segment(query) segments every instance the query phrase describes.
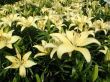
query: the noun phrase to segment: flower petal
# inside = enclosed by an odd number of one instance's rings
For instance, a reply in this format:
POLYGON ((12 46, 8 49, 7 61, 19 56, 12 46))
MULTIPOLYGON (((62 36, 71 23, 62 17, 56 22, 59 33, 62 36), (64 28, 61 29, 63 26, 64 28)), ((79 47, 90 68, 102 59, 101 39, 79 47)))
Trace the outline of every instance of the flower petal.
POLYGON ((19 39, 21 38, 18 36, 12 36, 11 39, 10 43, 14 43, 19 39))
POLYGON ((90 30, 92 31, 87 31, 81 32, 81 37, 79 38, 86 38, 90 35, 95 36, 94 31, 90 30))
POLYGON ((19 68, 20 64, 16 62, 17 63, 13 63, 9 66, 4 69, 15 68, 13 69, 19 68))
POLYGON ((30 51, 28 52, 24 55, 22 59, 25 61, 27 61, 32 52, 30 51))
POLYGON ((7 44, 3 41, 0 41, 0 49, 4 48, 6 45, 7 44))
POLYGON ((12 45, 13 44, 7 44, 6 46, 11 49, 13 48, 12 45))
POLYGON ((77 47, 76 49, 75 47, 75 50, 81 52, 84 57, 88 63, 89 62, 91 61, 91 56, 89 50, 85 48, 81 48, 77 47))
POLYGON ((98 50, 101 52, 105 54, 107 53, 108 49, 108 47, 106 46, 104 46, 104 50, 98 50))
POLYGON ((17 62, 18 60, 16 57, 12 56, 5 56, 5 58, 6 58, 11 62, 17 62))
POLYGON ((51 59, 57 50, 57 48, 53 48, 50 54, 50 57, 51 59))
POLYGON ((26 68, 33 67, 31 66, 38 64, 30 60, 27 60, 25 64, 23 64, 26 68))
POLYGON ((12 34, 14 30, 12 30, 7 33, 9 34, 7 35, 12 36, 12 34))
POLYGON ((18 59, 21 60, 21 56, 18 50, 16 49, 18 48, 15 48, 17 56, 18 59))
POLYGON ((73 31, 66 31, 66 35, 68 39, 69 39, 72 43, 74 38, 73 35, 73 31))
POLYGON ((45 40, 42 40, 42 44, 44 47, 47 43, 45 40))
POLYGON ((99 41, 94 38, 87 38, 85 39, 81 39, 83 40, 78 39, 80 40, 75 42, 77 42, 77 46, 85 46, 92 43, 97 43, 95 44, 101 45, 99 41))
POLYGON ((36 48, 41 52, 45 52, 45 48, 43 46, 39 45, 34 45, 36 46, 32 46, 36 48))
POLYGON ((50 36, 58 38, 58 39, 64 43, 66 43, 71 44, 69 40, 62 34, 58 33, 53 33, 51 34, 50 35, 50 36))
POLYGON ((62 44, 58 47, 57 52, 57 54, 58 58, 62 59, 61 58, 64 53, 69 53, 73 51, 74 50, 74 46, 73 46, 66 44, 62 44))
POLYGON ((19 69, 19 74, 21 77, 25 77, 26 75, 26 70, 24 66, 22 64, 19 69))
POLYGON ((39 56, 43 56, 48 54, 45 53, 38 53, 33 57, 35 58, 39 56))
POLYGON ((48 43, 43 47, 48 48, 53 48, 58 47, 54 44, 52 43, 48 43))

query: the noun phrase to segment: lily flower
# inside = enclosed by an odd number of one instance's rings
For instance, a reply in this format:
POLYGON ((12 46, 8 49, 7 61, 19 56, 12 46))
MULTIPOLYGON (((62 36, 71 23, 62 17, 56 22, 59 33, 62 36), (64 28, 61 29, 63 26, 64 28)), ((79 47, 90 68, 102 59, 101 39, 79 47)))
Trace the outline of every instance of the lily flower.
POLYGON ((49 53, 49 49, 44 46, 48 43, 46 41, 42 40, 42 45, 34 45, 33 47, 37 48, 40 52, 41 53, 37 53, 34 57, 35 59, 35 57, 47 55, 49 53))
POLYGON ((13 69, 19 68, 19 74, 21 77, 25 77, 26 75, 26 68, 32 67, 32 66, 37 64, 31 60, 28 59, 31 54, 31 52, 30 51, 23 55, 22 59, 21 56, 21 54, 19 53, 17 49, 16 50, 16 56, 6 56, 7 59, 11 62, 13 63, 9 66, 4 69, 14 68, 13 69))
POLYGON ((42 18, 37 21, 37 25, 38 29, 43 30, 45 30, 45 28, 47 20, 42 18))
MULTIPOLYGON (((57 53, 58 48, 62 42, 60 41, 58 40, 60 39, 58 39, 54 37, 53 37, 55 41, 51 43, 47 43, 45 46, 45 48, 52 48, 51 52, 50 53, 50 58, 54 58, 53 57, 55 53, 56 51, 57 53)), ((58 54, 58 58, 61 58, 59 56, 58 54)))
POLYGON ((9 14, 11 15, 7 15, 6 17, 1 18, 2 23, 1 21, 0 23, 4 25, 5 25, 5 24, 10 26, 11 27, 12 22, 19 20, 18 19, 18 14, 9 14))
POLYGON ((17 25, 21 25, 22 26, 21 31, 22 31, 27 27, 33 26, 37 28, 37 24, 36 26, 35 22, 37 19, 37 18, 30 16, 27 18, 23 17, 19 18, 19 23, 18 21, 17 25))
MULTIPOLYGON (((74 29, 77 29, 81 31, 82 31, 87 29, 88 28, 84 26, 88 25, 88 27, 91 27, 92 23, 91 21, 92 17, 88 17, 83 15, 78 15, 80 14, 76 15, 72 17, 71 16, 72 25, 76 25, 78 26, 74 29)), ((71 28, 71 23, 70 26, 71 28)))
POLYGON ((50 19, 54 24, 56 27, 56 29, 57 27, 60 32, 61 30, 63 25, 64 26, 66 25, 62 23, 64 22, 63 21, 61 16, 59 15, 52 15, 51 19, 50 19))
POLYGON ((57 54, 58 58, 61 58, 64 53, 70 53, 69 56, 72 52, 73 51, 78 51, 82 53, 82 54, 85 58, 87 62, 90 62, 91 58, 91 57, 90 53, 88 49, 83 46, 85 46, 92 43, 96 43, 96 44, 100 45, 100 42, 94 38, 92 37, 88 37, 90 34, 93 35, 93 31, 86 31, 79 33, 78 33, 71 31, 66 31, 66 33, 61 33, 63 34, 59 33, 53 33, 49 35, 53 37, 51 38, 57 38, 58 39, 62 42, 57 48, 57 54))
POLYGON ((104 50, 98 50, 101 52, 105 54, 105 61, 110 61, 110 49, 106 46, 104 46, 104 50))
POLYGON ((108 49, 108 47, 106 46, 104 46, 104 50, 98 50, 101 52, 105 54, 107 53, 108 49))
POLYGON ((6 33, 5 31, 4 33, 2 28, 0 31, 0 49, 5 48, 3 47, 13 48, 12 45, 14 43, 19 39, 20 39, 20 37, 15 35, 12 36, 13 30, 10 31, 6 33))
POLYGON ((105 34, 107 34, 107 30, 109 30, 109 25, 106 23, 101 19, 102 20, 97 20, 93 22, 93 27, 95 28, 95 32, 102 31, 100 30, 104 31, 105 34))

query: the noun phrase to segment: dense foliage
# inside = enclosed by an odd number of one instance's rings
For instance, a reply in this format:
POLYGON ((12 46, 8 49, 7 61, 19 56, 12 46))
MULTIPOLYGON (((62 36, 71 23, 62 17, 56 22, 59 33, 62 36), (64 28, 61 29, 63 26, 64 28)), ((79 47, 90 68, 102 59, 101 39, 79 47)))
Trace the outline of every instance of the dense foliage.
POLYGON ((110 1, 108 0, 53 0, 0 0, 0 82, 58 82, 110 82, 110 1))

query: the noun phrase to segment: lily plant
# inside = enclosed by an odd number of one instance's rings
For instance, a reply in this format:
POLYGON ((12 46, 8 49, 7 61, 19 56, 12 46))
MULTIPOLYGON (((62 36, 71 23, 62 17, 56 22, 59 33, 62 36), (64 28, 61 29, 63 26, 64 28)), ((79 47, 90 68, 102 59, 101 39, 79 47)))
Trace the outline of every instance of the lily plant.
POLYGON ((37 29, 37 27, 36 23, 35 23, 38 18, 30 16, 27 18, 23 17, 19 18, 19 22, 16 24, 21 26, 21 31, 22 31, 26 28, 32 26, 36 27, 37 29))
POLYGON ((18 40, 20 39, 20 37, 15 35, 12 35, 13 31, 14 30, 12 30, 8 32, 4 32, 2 27, 0 30, 0 49, 4 48, 5 47, 11 48, 12 49, 13 48, 12 45, 14 43, 18 40))
POLYGON ((11 68, 15 69, 19 68, 19 74, 21 77, 25 77, 26 75, 26 68, 33 67, 31 66, 38 64, 34 62, 33 61, 28 59, 31 54, 31 52, 30 51, 23 55, 23 57, 21 57, 21 55, 17 49, 16 50, 16 56, 6 56, 6 60, 7 59, 11 62, 13 63, 9 66, 4 69, 7 69, 11 68))
POLYGON ((18 14, 9 14, 11 15, 7 15, 6 17, 1 18, 1 20, 0 24, 3 25, 1 24, 6 25, 7 25, 11 27, 11 26, 14 21, 18 21, 19 17, 18 18, 18 14))
POLYGON ((50 50, 44 46, 48 45, 47 44, 47 42, 43 40, 42 39, 42 44, 40 45, 34 45, 33 47, 37 48, 39 50, 39 54, 38 52, 34 57, 34 58, 39 56, 43 56, 48 54, 50 50))
POLYGON ((79 33, 78 33, 74 31, 66 31, 66 33, 53 33, 49 35, 53 38, 54 41, 58 40, 57 41, 57 42, 60 41, 59 44, 56 45, 53 41, 53 43, 48 43, 46 47, 49 47, 55 49, 51 51, 53 52, 52 53, 53 55, 56 51, 57 53, 58 58, 61 58, 64 53, 68 53, 71 57, 71 55, 73 51, 77 51, 81 52, 84 57, 88 63, 89 62, 91 61, 91 55, 89 51, 85 46, 91 44, 91 43, 95 43, 99 45, 100 45, 100 42, 93 37, 89 37, 89 35, 93 35, 94 37, 94 35, 93 31, 86 31, 79 33))

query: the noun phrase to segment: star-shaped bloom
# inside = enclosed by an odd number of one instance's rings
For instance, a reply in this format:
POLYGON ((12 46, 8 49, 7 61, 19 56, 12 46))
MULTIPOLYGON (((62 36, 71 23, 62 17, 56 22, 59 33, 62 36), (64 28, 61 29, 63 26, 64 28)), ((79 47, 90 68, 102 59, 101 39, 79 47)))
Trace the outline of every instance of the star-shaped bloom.
POLYGON ((40 52, 35 55, 34 57, 43 56, 48 54, 49 53, 49 49, 45 47, 47 43, 46 41, 42 40, 42 45, 34 45, 33 47, 37 48, 40 52))
POLYGON ((97 20, 93 22, 93 26, 95 30, 95 32, 100 31, 102 30, 102 32, 103 30, 105 34, 107 34, 107 30, 109 30, 109 25, 106 23, 101 19, 102 20, 97 20))
POLYGON ((0 49, 5 48, 3 47, 13 48, 12 45, 14 43, 19 39, 20 39, 20 37, 15 35, 12 35, 13 31, 14 30, 12 30, 8 32, 4 32, 2 28, 0 31, 0 49))
POLYGON ((11 15, 7 15, 6 17, 1 18, 2 23, 1 21, 0 23, 4 25, 5 25, 5 24, 10 26, 11 28, 12 22, 19 20, 18 19, 18 14, 9 14, 11 15))
POLYGON ((58 39, 56 40, 60 40, 60 44, 58 46, 56 45, 58 47, 53 46, 54 45, 48 46, 51 47, 51 46, 54 48, 52 49, 57 49, 56 52, 57 50, 57 54, 58 58, 61 58, 64 53, 69 53, 70 56, 72 53, 72 51, 78 51, 82 53, 82 54, 85 58, 87 62, 90 62, 91 58, 90 52, 89 51, 85 46, 92 43, 95 43, 100 45, 100 42, 94 38, 92 37, 87 37, 91 34, 92 35, 94 35, 93 31, 86 31, 79 33, 78 33, 71 31, 66 31, 66 33, 53 33, 49 35, 51 35, 53 39, 56 38, 55 40, 58 39))
POLYGON ((78 26, 74 29, 77 29, 81 31, 88 29, 87 28, 87 24, 89 28, 90 27, 92 26, 92 22, 91 21, 92 17, 88 17, 84 15, 80 15, 78 14, 76 15, 71 17, 72 24, 70 24, 70 28, 71 27, 73 27, 71 25, 74 25, 78 26))
POLYGON ((31 60, 28 59, 31 54, 31 52, 30 51, 23 55, 23 57, 21 57, 21 55, 18 51, 16 48, 16 56, 6 56, 7 59, 11 62, 13 63, 9 66, 4 69, 14 68, 13 69, 19 68, 19 74, 21 77, 25 77, 26 75, 26 68, 32 67, 32 66, 37 64, 31 60))
POLYGON ((33 26, 37 28, 37 24, 36 26, 35 22, 38 18, 30 16, 27 18, 23 17, 19 18, 19 23, 18 21, 17 25, 21 25, 22 26, 21 31, 22 31, 27 27, 33 26))

